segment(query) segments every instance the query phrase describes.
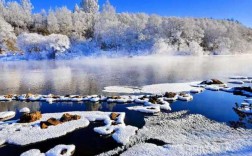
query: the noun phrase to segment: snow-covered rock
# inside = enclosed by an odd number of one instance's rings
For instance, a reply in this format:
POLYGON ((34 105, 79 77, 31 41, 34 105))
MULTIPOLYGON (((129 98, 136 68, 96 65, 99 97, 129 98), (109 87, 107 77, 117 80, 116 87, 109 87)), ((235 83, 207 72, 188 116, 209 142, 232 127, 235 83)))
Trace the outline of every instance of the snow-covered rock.
POLYGON ((192 93, 200 93, 204 91, 204 88, 196 87, 198 88, 194 88, 189 91, 192 93))
POLYGON ((40 153, 42 152, 38 149, 33 149, 29 150, 21 154, 20 156, 45 156, 45 154, 44 153, 40 153))
POLYGON ((0 121, 7 120, 11 119, 11 118, 15 117, 16 113, 17 112, 11 111, 7 111, 3 112, 0 112, 0 121))
POLYGON ((184 94, 180 94, 178 97, 179 100, 184 101, 189 101, 193 100, 193 96, 187 93, 182 93, 184 94))
POLYGON ((160 106, 158 105, 154 105, 156 106, 139 106, 127 107, 127 109, 137 111, 144 113, 148 113, 153 114, 160 112, 160 106))
POLYGON ((228 82, 228 83, 237 84, 243 84, 245 83, 241 80, 231 80, 229 81, 228 82))
POLYGON ((229 79, 248 79, 248 77, 246 76, 230 76, 229 79))
POLYGON ((220 87, 216 85, 209 85, 205 87, 205 89, 213 91, 219 91, 221 87, 220 87))
POLYGON ((56 146, 45 153, 46 155, 47 156, 72 156, 75 150, 75 145, 58 145, 56 146), (61 154, 63 150, 64 151, 66 152, 63 154, 61 154))
POLYGON ((26 107, 23 108, 18 111, 21 113, 30 113, 30 109, 26 107))

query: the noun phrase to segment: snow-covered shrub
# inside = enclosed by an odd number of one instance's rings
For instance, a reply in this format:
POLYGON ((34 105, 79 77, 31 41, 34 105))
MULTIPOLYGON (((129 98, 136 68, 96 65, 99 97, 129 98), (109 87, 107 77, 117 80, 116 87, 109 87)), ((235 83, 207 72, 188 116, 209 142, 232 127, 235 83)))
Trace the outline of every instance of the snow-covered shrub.
POLYGON ((20 35, 19 34, 17 41, 18 47, 25 53, 45 53, 49 55, 51 57, 56 57, 54 56, 58 53, 67 51, 70 47, 70 42, 68 37, 64 35, 58 34, 52 34, 48 36, 44 36, 34 33, 24 33, 20 35))

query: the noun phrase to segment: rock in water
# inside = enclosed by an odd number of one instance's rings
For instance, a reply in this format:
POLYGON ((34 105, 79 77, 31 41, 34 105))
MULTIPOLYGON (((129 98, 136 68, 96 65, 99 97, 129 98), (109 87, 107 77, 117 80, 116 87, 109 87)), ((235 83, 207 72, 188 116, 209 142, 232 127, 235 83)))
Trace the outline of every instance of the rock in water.
POLYGON ((51 118, 47 120, 47 122, 49 125, 53 125, 54 126, 62 123, 58 120, 54 118, 51 118))
POLYGON ((110 114, 111 121, 112 120, 116 120, 116 118, 120 115, 118 113, 114 113, 114 112, 110 114))
POLYGON ((23 108, 18 111, 21 113, 30 113, 30 109, 26 107, 23 108))
POLYGON ((63 114, 63 115, 60 119, 61 122, 65 122, 73 120, 77 120, 81 118, 79 115, 71 115, 67 113, 63 114))
POLYGON ((37 111, 32 113, 27 113, 23 114, 20 118, 20 123, 28 123, 36 121, 40 119, 41 119, 42 116, 41 112, 37 111))

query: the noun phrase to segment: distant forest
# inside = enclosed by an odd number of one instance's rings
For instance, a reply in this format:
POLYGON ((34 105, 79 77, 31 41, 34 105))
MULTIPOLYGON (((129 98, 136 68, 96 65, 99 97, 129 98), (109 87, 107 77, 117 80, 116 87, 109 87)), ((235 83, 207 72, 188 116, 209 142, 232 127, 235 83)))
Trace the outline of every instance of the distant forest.
POLYGON ((107 1, 100 7, 97 0, 83 0, 75 6, 74 10, 70 10, 66 7, 57 8, 47 11, 43 10, 39 13, 32 13, 33 6, 29 0, 23 0, 19 3, 16 1, 7 2, 0 0, 0 54, 9 53, 35 53, 47 51, 51 51, 55 53, 61 52, 87 55, 99 51, 116 53, 120 53, 124 55, 145 54, 193 55, 210 55, 251 53, 252 45, 252 29, 241 24, 240 22, 230 19, 219 20, 206 18, 193 18, 165 17, 157 15, 150 15, 143 13, 116 13, 116 9, 107 1))

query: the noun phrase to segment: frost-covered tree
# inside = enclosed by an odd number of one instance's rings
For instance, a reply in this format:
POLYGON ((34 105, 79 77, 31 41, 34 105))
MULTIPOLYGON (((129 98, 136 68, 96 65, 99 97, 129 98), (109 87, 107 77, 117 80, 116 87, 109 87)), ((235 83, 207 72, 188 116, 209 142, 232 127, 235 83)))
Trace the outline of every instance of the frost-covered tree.
POLYGON ((29 31, 33 30, 31 31, 36 32, 42 34, 48 34, 47 27, 47 12, 44 10, 43 10, 39 13, 33 14, 33 22, 32 29, 29 31))
POLYGON ((98 12, 99 10, 98 0, 82 0, 80 4, 81 7, 83 11, 87 13, 91 13, 94 14, 98 12))
POLYGON ((19 35, 17 39, 18 47, 24 52, 30 54, 39 54, 40 56, 40 52, 42 56, 44 53, 46 57, 51 58, 55 58, 55 56, 59 53, 61 53, 67 51, 70 47, 70 42, 68 37, 64 35, 58 34, 52 34, 48 36, 44 36, 34 33, 24 33, 20 35, 19 35))
POLYGON ((6 51, 10 51, 15 50, 15 45, 14 45, 16 38, 13 27, 8 23, 0 16, 0 53, 2 53, 6 51))
POLYGON ((68 9, 66 8, 68 7, 64 7, 56 9, 55 13, 56 19, 57 17, 57 22, 59 26, 59 32, 65 35, 70 35, 72 30, 73 25, 72 20, 72 12, 68 9))
POLYGON ((58 33, 59 31, 59 26, 58 21, 55 15, 54 11, 50 10, 48 15, 47 18, 47 29, 49 32, 50 33, 58 33))

